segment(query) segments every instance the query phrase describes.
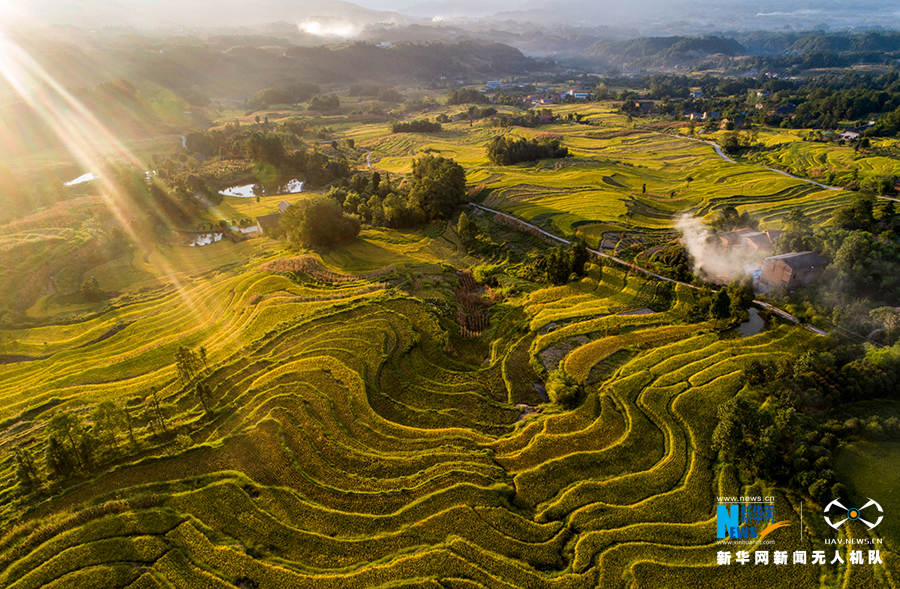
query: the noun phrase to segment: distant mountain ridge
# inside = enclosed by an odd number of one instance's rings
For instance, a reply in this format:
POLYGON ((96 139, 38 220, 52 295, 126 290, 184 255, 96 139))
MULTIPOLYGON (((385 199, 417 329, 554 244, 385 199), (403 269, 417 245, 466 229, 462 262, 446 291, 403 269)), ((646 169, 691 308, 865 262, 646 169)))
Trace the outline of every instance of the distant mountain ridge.
POLYGON ((643 37, 621 41, 601 40, 591 46, 580 56, 579 61, 621 65, 629 69, 636 69, 650 67, 671 67, 692 62, 713 55, 724 55, 730 57, 744 54, 747 50, 734 38, 713 36, 707 37, 690 37, 674 36, 672 37, 643 37))
POLYGON ((821 0, 813 4, 796 0, 768 0, 751 4, 738 0, 668 2, 661 0, 633 0, 627 3, 563 0, 555 2, 496 0, 485 2, 473 0, 358 0, 354 3, 338 0, 192 0, 186 1, 170 0, 16 0, 14 9, 34 17, 44 23, 73 25, 79 27, 129 26, 141 29, 251 27, 282 21, 298 23, 310 17, 333 17, 364 24, 380 23, 403 24, 467 20, 466 29, 477 22, 511 20, 524 23, 635 30, 638 34, 653 36, 713 34, 725 30, 745 31, 764 30, 811 30, 823 26, 836 30, 854 27, 900 27, 900 13, 895 5, 879 0, 857 0, 850 4, 842 0, 821 0))

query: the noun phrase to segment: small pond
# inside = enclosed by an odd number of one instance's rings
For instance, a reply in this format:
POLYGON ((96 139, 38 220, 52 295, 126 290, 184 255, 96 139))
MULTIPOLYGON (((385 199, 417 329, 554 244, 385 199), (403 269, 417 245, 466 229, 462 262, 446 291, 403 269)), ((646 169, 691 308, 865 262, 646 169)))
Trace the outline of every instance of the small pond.
POLYGON ((304 182, 298 179, 293 179, 285 183, 272 185, 265 185, 258 183, 232 187, 221 191, 222 195, 245 198, 252 198, 258 196, 267 196, 283 194, 293 194, 302 192, 304 182))
POLYGON ((221 241, 224 235, 223 233, 219 232, 217 233, 207 233, 196 235, 193 241, 189 245, 193 247, 196 246, 200 246, 209 245, 213 243, 221 241))
POLYGON ((63 184, 66 186, 73 186, 94 180, 97 178, 93 173, 89 172, 63 184))
POLYGON ((737 330, 742 337, 747 337, 761 333, 765 328, 765 322, 756 308, 752 307, 749 310, 749 320, 740 324, 737 328, 737 330))

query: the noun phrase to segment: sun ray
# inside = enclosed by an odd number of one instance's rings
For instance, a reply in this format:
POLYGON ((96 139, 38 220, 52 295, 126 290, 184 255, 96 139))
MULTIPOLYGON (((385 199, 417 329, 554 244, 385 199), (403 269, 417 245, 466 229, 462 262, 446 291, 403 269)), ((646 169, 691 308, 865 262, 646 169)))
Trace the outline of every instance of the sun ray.
MULTIPOLYGON (((143 241, 132 226, 131 217, 138 212, 128 210, 127 200, 120 186, 114 181, 108 164, 110 160, 122 161, 136 169, 143 169, 142 163, 134 155, 90 110, 57 81, 19 45, 0 30, 0 74, 26 105, 53 131, 84 170, 95 172, 106 206, 133 244, 143 241)), ((163 259, 160 270, 179 292, 181 299, 195 317, 203 324, 211 318, 205 309, 201 309, 187 293, 174 268, 163 259)))

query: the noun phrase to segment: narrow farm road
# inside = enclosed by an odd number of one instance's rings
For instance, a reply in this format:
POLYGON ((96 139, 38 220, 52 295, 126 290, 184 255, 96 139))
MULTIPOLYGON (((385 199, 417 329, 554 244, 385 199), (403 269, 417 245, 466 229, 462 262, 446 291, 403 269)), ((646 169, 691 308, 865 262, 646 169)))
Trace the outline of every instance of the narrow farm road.
MULTIPOLYGON (((701 288, 689 283, 683 282, 660 275, 629 262, 593 249, 588 248, 589 252, 597 257, 609 260, 633 270, 658 279, 664 281, 682 285, 697 290, 702 290, 701 288)), ((550 239, 570 245, 570 241, 546 231, 509 214, 470 202, 469 206, 510 219, 521 225, 534 230, 550 239)), ((797 324, 818 335, 828 335, 825 331, 808 324, 800 322, 798 318, 770 304, 760 300, 754 300, 753 303, 774 313, 787 320, 797 324)))
MULTIPOLYGON (((712 141, 704 140, 677 134, 675 134, 674 137, 697 142, 701 143, 705 143, 713 147, 716 153, 724 160, 731 163, 736 163, 736 162, 724 154, 720 146, 716 143, 712 141)), ((661 133, 659 134, 668 135, 665 133, 661 133)))
POLYGON ((825 185, 814 181, 799 177, 789 173, 773 168, 766 166, 766 168, 774 172, 776 172, 785 176, 815 185, 827 190, 841 190, 844 188, 825 185))

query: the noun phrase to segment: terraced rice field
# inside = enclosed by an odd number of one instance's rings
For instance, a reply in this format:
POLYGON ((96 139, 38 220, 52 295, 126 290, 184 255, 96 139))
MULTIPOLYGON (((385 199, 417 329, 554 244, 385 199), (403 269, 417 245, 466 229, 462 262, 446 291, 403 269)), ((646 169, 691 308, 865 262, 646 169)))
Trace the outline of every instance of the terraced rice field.
MULTIPOLYGON (((741 492, 729 470, 716 470, 709 447, 717 406, 738 392, 740 368, 750 359, 775 358, 813 335, 785 325, 744 340, 722 340, 704 324, 683 324, 683 307, 694 302, 692 290, 680 287, 669 311, 634 314, 652 301, 659 284, 614 268, 595 266, 582 282, 536 290, 505 303, 513 312, 495 312, 482 363, 461 360, 453 351, 456 339, 435 307, 386 284, 390 274, 364 275, 352 248, 324 260, 332 270, 349 274, 342 281, 296 280, 263 269, 278 256, 264 250, 202 273, 183 273, 178 283, 83 324, 16 334, 32 361, 6 364, 0 373, 2 440, 5 449, 22 442, 41 452, 40 429, 54 409, 82 413, 101 400, 131 401, 137 423, 152 387, 162 402, 169 427, 189 439, 175 447, 139 433, 141 449, 103 474, 56 493, 20 514, 10 494, 11 460, 2 463, 4 535, 0 539, 0 586, 9 587, 463 587, 659 587, 678 577, 699 585, 789 585, 763 568, 731 569, 727 581, 715 565, 715 496, 741 492), (563 367, 586 385, 584 401, 571 412, 540 403, 537 368, 542 362, 563 367), (172 357, 179 344, 209 350, 210 413, 176 380, 172 357)), ((358 247, 381 247, 388 272, 441 272, 434 252, 449 253, 439 236, 371 232, 358 247)), ((789 584, 817 584, 818 568, 798 569, 789 584)), ((793 511, 792 497, 777 494, 779 511, 793 511)), ((808 542, 784 538, 784 546, 808 550, 808 542)), ((895 559, 876 572, 895 579, 895 559)))
MULTIPOLYGON (((596 238, 612 225, 619 230, 670 230, 682 212, 708 218, 728 204, 758 216, 763 228, 779 228, 788 208, 800 206, 815 222, 823 222, 851 197, 845 191, 827 191, 798 179, 792 179, 767 168, 774 167, 822 181, 829 170, 849 174, 854 167, 862 180, 870 175, 900 175, 895 160, 883 157, 855 156, 852 149, 804 141, 795 133, 760 131, 756 140, 774 150, 754 157, 754 162, 726 163, 707 143, 680 137, 642 121, 628 122, 610 103, 558 105, 553 110, 561 120, 535 129, 489 127, 484 120, 444 123, 442 132, 433 134, 390 134, 387 125, 360 126, 346 131, 361 149, 369 150, 373 168, 395 174, 408 173, 412 158, 427 154, 454 158, 466 167, 469 184, 487 187, 491 192, 486 204, 568 237, 580 234, 596 238), (568 159, 499 167, 491 166, 484 155, 485 146, 495 135, 509 133, 525 137, 558 136, 570 151, 568 159), (564 121, 567 114, 582 114, 587 125, 564 121)), ((721 132, 707 137, 721 140, 721 132)), ((452 106, 443 110, 454 115, 452 106)))
POLYGON ((756 161, 809 178, 823 182, 829 173, 833 171, 837 182, 850 182, 855 169, 857 177, 862 181, 869 177, 897 176, 900 172, 900 165, 896 158, 879 155, 878 150, 895 150, 897 146, 896 139, 872 138, 872 150, 864 149, 858 152, 852 146, 833 143, 803 141, 801 135, 806 135, 808 131, 780 132, 770 131, 759 134, 759 142, 770 150, 753 156, 756 161))
MULTIPOLYGON (((786 518, 800 509, 795 496, 754 485, 743 489, 730 469, 716 464, 711 442, 718 407, 742 389, 740 369, 752 360, 775 360, 816 336, 785 324, 746 339, 721 338, 708 323, 687 323, 685 310, 695 302, 695 291, 679 284, 668 307, 660 283, 621 268, 593 265, 584 279, 559 287, 524 285, 489 310, 490 324, 478 338, 462 338, 452 318, 457 271, 474 263, 448 225, 417 231, 366 230, 349 246, 303 260, 306 271, 283 272, 297 253, 266 239, 193 248, 151 244, 94 269, 103 288, 123 293, 107 304, 61 309, 45 296, 27 311, 35 321, 64 315, 63 323, 3 331, 0 373, 0 587, 237 587, 625 588, 694 587, 897 587, 900 564, 891 545, 882 551, 885 564, 872 567, 793 567, 789 576, 765 567, 716 567, 716 496, 772 494, 786 518), (48 419, 62 411, 85 419, 98 403, 111 400, 128 409, 137 443, 92 474, 50 487, 39 500, 15 494, 12 450, 20 445, 43 457, 48 419), (202 380, 212 393, 204 402, 179 380, 174 358, 181 345, 207 352, 202 380), (549 403, 542 382, 559 366, 583 386, 582 401, 571 411, 549 403)), ((388 134, 385 124, 341 129, 370 155, 374 168, 396 175, 408 172, 411 157, 432 152, 464 163, 470 183, 492 189, 486 203, 570 237, 579 232, 599 241, 607 231, 669 230, 682 211, 705 217, 732 203, 776 228, 790 207, 801 206, 816 219, 826 218, 846 197, 750 164, 727 164, 708 145, 633 126, 606 105, 566 105, 557 112, 587 114, 592 126, 561 122, 538 129, 517 129, 522 136, 564 133, 569 159, 497 168, 486 163, 484 145, 504 129, 450 122, 439 134, 388 134)), ((774 533, 779 550, 812 550, 826 532, 813 524, 801 539, 796 528, 774 533)), ((225 202, 236 216, 254 215, 270 205, 247 199, 225 202)))
POLYGON ((573 155, 554 169, 510 168, 488 186, 495 189, 486 204, 568 236, 577 234, 594 235, 593 227, 614 223, 624 229, 670 229, 682 212, 708 218, 725 206, 732 205, 759 218, 764 228, 778 228, 789 207, 801 207, 814 219, 824 221, 849 198, 846 192, 824 190, 801 180, 792 179, 759 165, 725 162, 705 143, 639 129, 609 133, 582 126, 570 132, 565 141, 573 155))

